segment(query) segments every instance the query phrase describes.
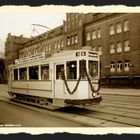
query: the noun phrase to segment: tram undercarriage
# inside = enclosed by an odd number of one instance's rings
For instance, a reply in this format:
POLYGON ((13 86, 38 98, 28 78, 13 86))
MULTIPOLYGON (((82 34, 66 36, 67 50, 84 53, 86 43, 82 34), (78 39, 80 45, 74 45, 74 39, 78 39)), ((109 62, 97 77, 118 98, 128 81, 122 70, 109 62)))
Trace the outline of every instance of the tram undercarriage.
POLYGON ((98 98, 86 99, 80 100, 74 99, 76 100, 64 99, 54 99, 42 97, 33 96, 25 95, 20 94, 16 93, 9 92, 8 94, 13 98, 10 100, 22 103, 31 105, 40 107, 52 110, 57 109, 64 107, 70 106, 81 107, 88 105, 97 104, 101 102, 102 101, 102 97, 100 96, 96 97, 98 98))

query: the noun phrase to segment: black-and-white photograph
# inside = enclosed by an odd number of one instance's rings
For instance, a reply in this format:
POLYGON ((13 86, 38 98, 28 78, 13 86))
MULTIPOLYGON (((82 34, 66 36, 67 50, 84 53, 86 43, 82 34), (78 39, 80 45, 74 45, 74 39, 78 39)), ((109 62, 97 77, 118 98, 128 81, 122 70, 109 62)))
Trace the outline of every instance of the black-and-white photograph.
POLYGON ((128 127, 131 128, 140 126, 140 38, 140 13, 120 12, 45 12, 29 12, 25 10, 22 12, 10 12, 6 11, 0 12, 0 93, 0 128, 8 127, 12 128, 33 127, 55 127, 100 128, 104 127, 109 128, 113 127, 124 128, 128 127))

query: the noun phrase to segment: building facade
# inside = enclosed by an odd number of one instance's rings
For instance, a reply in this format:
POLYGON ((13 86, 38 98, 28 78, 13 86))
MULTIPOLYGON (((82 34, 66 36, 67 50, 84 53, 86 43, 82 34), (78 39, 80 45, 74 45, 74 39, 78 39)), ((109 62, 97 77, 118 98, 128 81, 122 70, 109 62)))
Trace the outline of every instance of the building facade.
MULTIPOLYGON (((71 49, 78 49, 84 46, 90 46, 92 50, 98 51, 100 55, 101 61, 101 72, 102 84, 113 85, 132 86, 136 86, 136 87, 140 86, 140 42, 139 38, 140 34, 140 13, 89 13, 85 14, 81 13, 67 13, 66 18, 63 22, 63 25, 53 29, 40 35, 26 40, 26 41, 22 42, 20 47, 16 50, 17 54, 13 60, 19 56, 21 58, 33 54, 45 51, 47 55, 54 52, 71 49)), ((11 54, 7 56, 10 57, 11 54)), ((10 52, 14 53, 13 51, 10 52)))
POLYGON ((0 84, 2 84, 6 83, 6 78, 5 65, 5 59, 4 58, 0 58, 0 84))
POLYGON ((85 26, 86 41, 86 45, 92 46, 93 49, 100 52, 102 70, 101 75, 102 73, 102 81, 110 85, 122 85, 139 86, 140 80, 139 82, 140 70, 140 42, 139 38, 140 32, 140 27, 139 22, 140 14, 128 13, 121 13, 117 14, 113 13, 115 14, 106 14, 106 16, 101 16, 100 14, 96 14, 95 21, 88 22, 85 26))
POLYGON ((19 56, 19 50, 22 49, 23 49, 25 42, 29 39, 22 36, 23 35, 19 36, 14 36, 9 33, 6 39, 5 46, 5 63, 6 75, 8 74, 7 71, 8 71, 8 67, 10 64, 14 64, 15 62, 15 58, 16 60, 19 56))

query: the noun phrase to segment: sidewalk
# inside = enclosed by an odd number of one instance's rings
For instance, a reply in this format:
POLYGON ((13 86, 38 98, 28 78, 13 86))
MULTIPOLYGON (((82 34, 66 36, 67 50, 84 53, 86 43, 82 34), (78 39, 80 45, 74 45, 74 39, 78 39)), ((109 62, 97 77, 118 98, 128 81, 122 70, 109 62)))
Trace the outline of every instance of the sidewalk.
POLYGON ((134 89, 130 88, 126 89, 116 88, 101 88, 100 91, 101 94, 109 94, 122 95, 135 96, 140 96, 140 89, 134 89))
POLYGON ((7 94, 8 88, 7 84, 0 84, 0 96, 7 97, 9 97, 8 92, 7 94))

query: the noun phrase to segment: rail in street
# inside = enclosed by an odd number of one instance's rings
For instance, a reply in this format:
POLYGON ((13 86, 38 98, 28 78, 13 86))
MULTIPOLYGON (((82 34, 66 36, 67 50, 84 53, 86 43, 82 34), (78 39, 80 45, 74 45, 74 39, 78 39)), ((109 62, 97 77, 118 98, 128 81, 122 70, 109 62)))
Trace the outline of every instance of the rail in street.
POLYGON ((34 110, 39 112, 42 113, 48 114, 57 117, 55 118, 60 118, 74 122, 80 123, 86 126, 93 127, 139 127, 140 125, 140 96, 133 96, 135 95, 129 96, 131 95, 127 96, 126 94, 122 95, 110 94, 102 94, 103 100, 99 105, 86 106, 85 105, 83 110, 83 108, 79 108, 69 107, 60 109, 53 111, 47 110, 42 108, 38 108, 33 106, 28 106, 30 105, 23 104, 9 100, 7 99, 9 98, 4 95, 4 96, 1 95, 0 99, 1 101, 16 105, 22 107, 34 110))

